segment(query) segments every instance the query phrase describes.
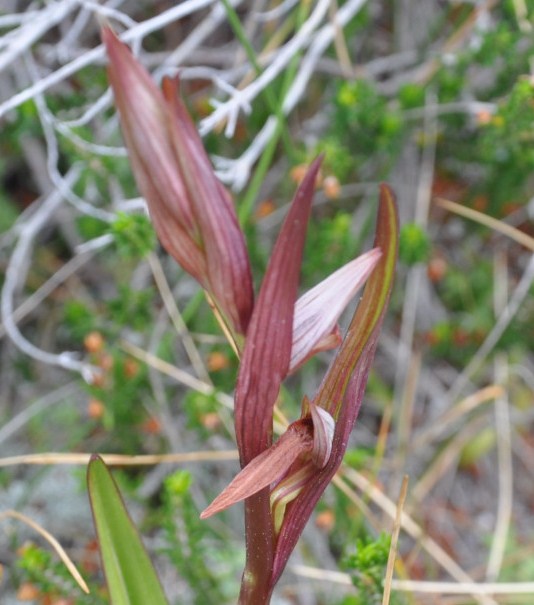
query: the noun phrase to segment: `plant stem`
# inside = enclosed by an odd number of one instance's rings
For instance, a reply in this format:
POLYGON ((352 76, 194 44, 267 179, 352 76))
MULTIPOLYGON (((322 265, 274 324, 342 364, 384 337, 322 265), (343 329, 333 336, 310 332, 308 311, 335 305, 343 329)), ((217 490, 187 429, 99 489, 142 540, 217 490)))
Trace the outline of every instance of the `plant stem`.
MULTIPOLYGON (((276 109, 275 114, 277 118, 276 128, 261 156, 251 181, 240 205, 239 214, 239 221, 242 226, 247 222, 266 174, 271 165, 278 142, 287 130, 287 123, 282 110, 282 102, 278 105, 275 104, 276 109)), ((285 73, 280 94, 280 99, 284 99, 289 89, 297 74, 299 63, 298 55, 292 58, 285 73)), ((254 62, 254 53, 245 35, 242 43, 248 54, 252 64, 256 67, 258 74, 262 68, 254 62)), ((304 4, 299 9, 297 13, 297 27, 304 22, 310 8, 304 4)), ((293 159, 295 154, 292 146, 287 146, 287 140, 284 140, 285 148, 288 158, 293 159)))
POLYGON ((239 605, 269 605, 272 591, 271 581, 274 550, 274 539, 269 497, 269 489, 266 488, 245 501, 246 556, 246 565, 243 574, 239 601, 239 605))
MULTIPOLYGON (((222 0, 226 13, 228 21, 233 30, 244 49, 253 68, 257 75, 262 74, 262 68, 258 61, 255 50, 247 37, 237 13, 228 0, 222 0)), ((280 128, 278 135, 282 138, 287 155, 292 155, 292 143, 285 116, 283 113, 282 108, 271 86, 269 84, 262 92, 270 110, 276 117, 280 128)))
POLYGON ((281 129, 280 124, 278 121, 276 129, 263 152, 261 156, 245 195, 239 209, 238 214, 241 225, 246 223, 252 211, 252 209, 265 178, 267 172, 271 165, 275 150, 280 137, 281 129))

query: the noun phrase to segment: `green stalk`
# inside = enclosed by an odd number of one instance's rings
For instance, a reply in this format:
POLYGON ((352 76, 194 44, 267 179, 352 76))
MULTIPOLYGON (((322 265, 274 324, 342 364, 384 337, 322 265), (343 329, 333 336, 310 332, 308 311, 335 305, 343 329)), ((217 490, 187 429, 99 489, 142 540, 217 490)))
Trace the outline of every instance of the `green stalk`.
MULTIPOLYGON (((287 123, 281 111, 281 104, 276 112, 277 120, 277 126, 273 135, 262 154, 246 192, 240 204, 239 212, 238 213, 240 224, 244 225, 249 217, 267 172, 271 165, 275 150, 279 140, 283 133, 288 130, 283 128, 287 123)), ((281 99, 285 98, 287 92, 295 77, 298 67, 298 57, 294 57, 289 64, 288 68, 285 73, 282 88, 281 99)), ((297 16, 297 27, 304 21, 309 11, 305 9, 304 2, 300 7, 297 16)), ((253 58, 249 55, 249 60, 254 64, 255 58, 254 51, 244 35, 244 41, 240 39, 245 49, 249 48, 253 58)), ((241 24, 237 15, 234 10, 235 16, 242 31, 241 24)), ((293 149, 289 155, 293 156, 293 149)), ((223 0, 226 5, 227 0, 223 0)))
MULTIPOLYGON (((250 43, 240 21, 238 14, 228 0, 221 0, 226 10, 228 20, 235 34, 245 51, 249 60, 257 75, 262 74, 262 69, 259 63, 254 49, 250 43)), ((270 111, 276 116, 280 129, 279 135, 283 140, 286 152, 289 156, 293 154, 293 148, 291 139, 286 120, 280 105, 277 101, 270 84, 262 92, 268 105, 270 111)))
POLYGON ((280 122, 277 122, 276 129, 264 150, 260 158, 246 192, 239 206, 238 215, 239 221, 242 226, 246 223, 252 211, 253 207, 265 178, 267 172, 271 166, 273 157, 281 134, 280 122))

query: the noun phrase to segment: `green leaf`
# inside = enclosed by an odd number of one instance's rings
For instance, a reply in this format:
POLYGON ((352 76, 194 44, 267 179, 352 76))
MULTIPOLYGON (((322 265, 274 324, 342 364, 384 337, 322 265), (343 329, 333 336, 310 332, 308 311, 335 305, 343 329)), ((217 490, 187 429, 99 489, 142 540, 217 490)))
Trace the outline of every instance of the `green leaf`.
POLYGON ((98 536, 99 545, 111 601, 114 605, 168 605, 158 578, 137 531, 129 516, 115 482, 102 459, 98 456, 93 456, 88 467, 87 480, 94 521, 98 536))

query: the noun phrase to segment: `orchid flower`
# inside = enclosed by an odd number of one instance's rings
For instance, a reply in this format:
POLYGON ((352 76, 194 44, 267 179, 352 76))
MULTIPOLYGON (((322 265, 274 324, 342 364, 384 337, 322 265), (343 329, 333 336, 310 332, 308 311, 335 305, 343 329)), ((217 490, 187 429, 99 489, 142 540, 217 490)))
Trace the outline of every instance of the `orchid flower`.
POLYGON ((235 393, 235 427, 242 471, 202 514, 203 519, 245 499, 245 520, 247 559, 239 600, 242 605, 267 605, 274 587, 314 507, 340 465, 360 407, 391 290, 397 254, 398 222, 394 195, 386 184, 381 187, 374 248, 342 267, 297 300, 300 269, 316 179, 322 158, 315 159, 297 190, 274 247, 256 302, 253 297, 251 271, 245 242, 230 196, 216 177, 199 136, 178 93, 178 83, 164 78, 161 92, 144 69, 107 26, 101 33, 109 55, 109 74, 135 179, 145 198, 160 241, 177 262, 203 286, 241 359, 235 393), (283 380, 318 351, 340 347, 315 396, 311 399, 303 397, 301 414, 273 444, 273 412, 283 380), (336 322, 351 299, 367 280, 363 296, 343 340, 336 322))
POLYGON ((253 313, 240 368, 235 397, 236 433, 241 460, 242 470, 229 485, 200 516, 206 518, 245 498, 247 565, 243 578, 240 603, 268 603, 272 591, 316 503, 342 462, 349 436, 358 414, 392 286, 398 243, 398 220, 393 193, 386 184, 381 187, 374 256, 380 258, 368 281, 362 298, 339 350, 313 399, 303 398, 301 418, 292 423, 276 442, 272 443, 273 410, 282 381, 289 371, 292 347, 292 309, 303 242, 303 232, 309 211, 311 188, 318 166, 316 161, 304 180, 280 233, 253 313))

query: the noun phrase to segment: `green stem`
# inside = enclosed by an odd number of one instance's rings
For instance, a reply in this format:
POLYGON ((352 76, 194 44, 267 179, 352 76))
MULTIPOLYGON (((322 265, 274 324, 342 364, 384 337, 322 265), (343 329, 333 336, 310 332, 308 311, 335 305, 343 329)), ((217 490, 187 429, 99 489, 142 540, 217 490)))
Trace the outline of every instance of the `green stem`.
MULTIPOLYGON (((277 108, 276 114, 277 118, 277 126, 272 136, 262 154, 255 170, 251 181, 240 205, 239 214, 240 225, 244 226, 251 212, 266 174, 271 165, 276 147, 280 138, 287 130, 287 123, 285 117, 282 112, 280 104, 277 108)), ((280 97, 280 99, 284 99, 297 73, 299 62, 297 55, 290 62, 284 76, 280 97)), ((309 7, 303 6, 307 3, 303 3, 299 8, 297 15, 297 27, 304 22, 309 11, 309 7)), ((245 49, 250 48, 250 52, 254 58, 250 59, 254 66, 255 57, 254 52, 245 35, 242 43, 245 49)), ((292 146, 288 155, 293 158, 294 154, 292 146)), ((240 27, 242 32, 241 25, 237 16, 235 14, 240 27)))
POLYGON ((280 137, 281 131, 280 124, 278 121, 276 129, 264 150, 257 165, 252 178, 246 192, 240 204, 238 214, 240 223, 243 227, 251 213, 261 187, 265 178, 265 176, 271 165, 275 150, 280 137))
MULTIPOLYGON (((225 8, 229 23, 245 51, 249 60, 257 75, 262 74, 262 69, 257 59, 256 52, 247 37, 237 13, 228 0, 221 0, 225 8)), ((285 116, 282 111, 281 104, 278 102, 270 84, 263 89, 262 93, 268 105, 270 111, 276 116, 280 130, 279 135, 283 140, 286 152, 289 156, 293 154, 293 147, 285 116)))

